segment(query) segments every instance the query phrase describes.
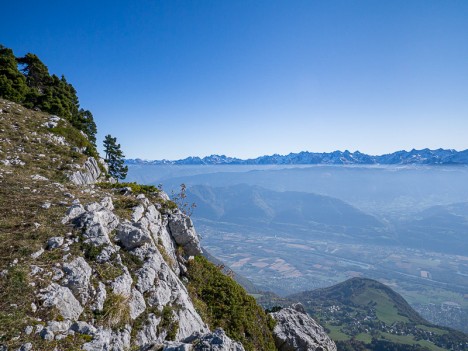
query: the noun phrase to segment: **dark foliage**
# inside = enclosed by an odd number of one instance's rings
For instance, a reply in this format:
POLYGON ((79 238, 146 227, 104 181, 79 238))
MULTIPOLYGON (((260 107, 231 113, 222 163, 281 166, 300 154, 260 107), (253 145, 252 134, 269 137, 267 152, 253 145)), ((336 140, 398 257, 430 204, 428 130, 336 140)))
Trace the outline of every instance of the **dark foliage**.
POLYGON ((117 180, 121 179, 125 179, 128 171, 128 167, 124 163, 124 155, 121 150, 121 146, 117 143, 117 139, 110 135, 106 135, 103 143, 104 147, 105 156, 105 160, 109 167, 109 175, 113 177, 117 180))
POLYGON ((60 78, 55 75, 50 75, 47 66, 34 54, 29 53, 22 57, 15 58, 12 50, 0 45, 0 97, 22 104, 28 108, 35 108, 61 117, 66 119, 76 128, 84 133, 95 148, 97 130, 92 113, 81 108, 79 102, 76 91, 72 85, 68 83, 64 75, 60 78))
POLYGON ((188 268, 189 283, 188 288, 190 294, 198 311, 209 325, 211 329, 222 327, 228 336, 235 340, 241 341, 247 351, 276 350, 271 331, 274 326, 274 320, 258 305, 253 297, 248 295, 243 288, 204 257, 198 256, 193 260, 189 261, 188 268))
POLYGON ((28 90, 28 86, 26 84, 26 79, 18 69, 18 65, 12 50, 0 45, 0 97, 16 102, 22 103, 28 90))

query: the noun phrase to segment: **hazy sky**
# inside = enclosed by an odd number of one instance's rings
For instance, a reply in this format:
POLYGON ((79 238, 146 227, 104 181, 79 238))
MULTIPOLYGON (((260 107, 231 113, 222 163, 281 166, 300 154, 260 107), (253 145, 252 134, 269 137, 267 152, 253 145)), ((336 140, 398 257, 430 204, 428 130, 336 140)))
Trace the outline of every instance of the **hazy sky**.
POLYGON ((64 74, 77 90, 83 107, 93 112, 98 125, 100 141, 107 132, 117 137, 128 158, 172 159, 195 155, 203 156, 215 153, 241 157, 253 157, 265 154, 310 151, 355 150, 375 154, 416 147, 468 149, 468 1, 410 1, 359 1, 293 1, 213 0, 183 1, 172 0, 156 1, 3 1, 1 6, 0 43, 13 49, 16 55, 35 52, 48 66, 51 73, 64 74))

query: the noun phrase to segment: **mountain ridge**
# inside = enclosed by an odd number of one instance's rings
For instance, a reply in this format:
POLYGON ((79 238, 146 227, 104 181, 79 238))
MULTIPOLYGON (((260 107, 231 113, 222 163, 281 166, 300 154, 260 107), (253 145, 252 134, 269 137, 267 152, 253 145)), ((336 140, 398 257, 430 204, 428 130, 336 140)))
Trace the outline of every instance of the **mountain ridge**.
POLYGON ((318 223, 331 226, 342 226, 347 225, 358 227, 373 227, 383 228, 384 224, 375 217, 368 214, 339 199, 323 195, 290 191, 279 192, 256 186, 241 184, 236 186, 222 187, 211 187, 207 185, 201 185, 191 186, 187 191, 187 199, 197 204, 196 218, 202 218, 227 222, 255 225, 273 223, 291 223, 291 217, 298 223, 303 224, 318 223))
POLYGON ((460 151, 453 149, 443 149, 441 148, 433 150, 426 148, 419 150, 413 149, 409 151, 403 150, 397 151, 389 154, 377 155, 371 155, 359 152, 360 151, 351 152, 347 150, 343 151, 339 150, 327 153, 321 153, 305 151, 283 155, 276 154, 260 156, 256 158, 244 159, 215 154, 203 157, 193 156, 177 160, 159 160, 125 159, 127 164, 173 165, 284 165, 289 165, 293 164, 302 165, 324 164, 331 165, 400 165, 414 164, 435 165, 452 165, 468 164, 468 149, 460 151))

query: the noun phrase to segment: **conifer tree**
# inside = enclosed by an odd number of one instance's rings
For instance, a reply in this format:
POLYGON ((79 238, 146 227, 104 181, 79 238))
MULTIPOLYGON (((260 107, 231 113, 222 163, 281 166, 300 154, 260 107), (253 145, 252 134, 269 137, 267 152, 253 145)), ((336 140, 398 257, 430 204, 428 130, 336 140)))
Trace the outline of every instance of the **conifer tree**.
POLYGON ((28 91, 28 87, 26 84, 26 79, 18 68, 18 64, 12 50, 0 44, 0 97, 16 102, 21 103, 23 102, 28 91))
POLYGON ((50 84, 51 78, 47 66, 39 59, 37 55, 29 53, 23 57, 17 58, 18 63, 22 66, 21 70, 26 78, 27 83, 29 87, 38 89, 42 94, 42 89, 46 86, 50 84))
POLYGON ((124 155, 121 150, 121 146, 117 142, 117 138, 110 135, 106 135, 103 143, 104 147, 105 156, 105 160, 109 167, 109 175, 116 179, 117 181, 126 177, 128 171, 128 167, 124 165, 124 155))

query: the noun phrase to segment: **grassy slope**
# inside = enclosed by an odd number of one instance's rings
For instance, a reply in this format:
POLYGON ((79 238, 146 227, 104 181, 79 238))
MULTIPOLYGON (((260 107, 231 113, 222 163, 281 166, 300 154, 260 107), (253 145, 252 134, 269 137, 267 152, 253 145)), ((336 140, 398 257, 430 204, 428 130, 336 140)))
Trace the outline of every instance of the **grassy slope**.
MULTIPOLYGON (((6 345, 10 349, 16 349, 25 342, 32 342, 35 350, 48 350, 56 348, 66 350, 79 350, 84 342, 89 341, 80 334, 51 342, 46 342, 36 333, 24 334, 25 326, 36 326, 50 320, 57 320, 61 318, 54 309, 42 308, 37 292, 42 288, 48 286, 51 280, 42 278, 45 274, 34 276, 30 275, 31 265, 36 265, 53 276, 54 268, 57 263, 61 263, 64 255, 88 256, 87 248, 78 243, 71 245, 69 253, 58 250, 45 251, 40 257, 34 258, 30 255, 45 247, 48 238, 55 236, 67 236, 68 232, 73 232, 73 237, 79 236, 79 232, 61 222, 73 200, 78 198, 82 204, 99 201, 104 197, 111 195, 114 201, 115 213, 124 218, 130 218, 132 208, 139 203, 134 196, 123 195, 95 186, 81 187, 70 184, 65 172, 76 170, 73 164, 83 164, 88 156, 73 150, 74 147, 82 147, 88 143, 86 139, 66 121, 59 122, 58 128, 49 129, 43 125, 49 120, 50 114, 29 110, 20 105, 0 99, 0 161, 11 160, 18 159, 25 164, 8 165, 0 164, 0 345, 6 345), (64 135, 66 143, 61 145, 52 138, 64 135), (36 180, 31 177, 38 175, 47 180, 36 180), (50 208, 42 208, 43 203, 51 203, 50 208), (38 307, 35 313, 31 307, 32 302, 38 307)), ((110 264, 98 264, 92 260, 88 260, 95 273, 102 278, 112 279, 123 272, 110 264)), ((87 317, 86 310, 81 317, 85 321, 87 317)))
MULTIPOLYGON (((52 271, 56 262, 61 261, 63 253, 56 251, 47 251, 36 260, 29 255, 42 248, 49 237, 62 236, 71 231, 68 226, 61 224, 61 220, 73 199, 65 194, 69 193, 83 202, 92 201, 102 196, 97 190, 95 194, 87 193, 68 183, 64 172, 73 170, 71 164, 82 164, 87 156, 72 150, 79 137, 66 121, 60 124, 61 130, 55 133, 42 125, 49 120, 49 114, 29 110, 19 105, 0 99, 0 160, 19 158, 25 165, 0 165, 0 271, 4 272, 0 277, 0 344, 4 343, 12 349, 27 341, 33 342, 36 350, 49 349, 54 346, 70 350, 76 349, 85 341, 79 336, 68 338, 45 345, 41 338, 35 333, 28 336, 23 333, 25 326, 43 324, 42 320, 51 320, 57 317, 54 310, 40 309, 40 302, 33 291, 49 285, 47 281, 30 276, 30 265, 34 264, 47 271, 52 271), (73 136, 68 138, 69 145, 59 145, 51 140, 51 135, 59 136, 69 127, 73 136), (49 180, 33 180, 31 176, 39 174, 49 180), (30 303, 35 303, 38 307, 37 313, 32 311, 30 303), (52 206, 46 209, 41 206, 48 201, 52 206), (20 341, 14 341, 20 335, 20 341)), ((81 139, 80 146, 87 141, 81 139)))
MULTIPOLYGON (((445 328, 433 325, 426 321, 417 314, 401 296, 386 286, 373 280, 360 278, 354 278, 347 281, 328 288, 293 295, 289 298, 303 302, 310 314, 320 320, 330 331, 330 337, 336 341, 350 340, 353 335, 356 339, 368 344, 372 339, 371 334, 360 332, 354 335, 348 328, 354 318, 360 320, 363 325, 364 318, 372 309, 379 321, 390 327, 397 324, 415 326, 419 329, 431 332, 438 335, 453 336, 468 343, 468 338, 461 333, 445 328), (341 312, 337 314, 327 314, 323 312, 327 306, 340 306, 341 312)), ((438 351, 444 349, 437 346, 432 342, 424 340, 419 340, 410 334, 404 335, 397 335, 386 332, 379 332, 373 336, 379 339, 391 341, 398 344, 419 345, 429 350, 438 351)))

